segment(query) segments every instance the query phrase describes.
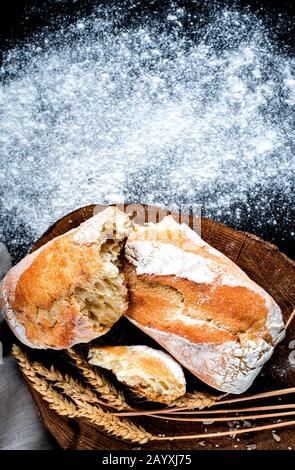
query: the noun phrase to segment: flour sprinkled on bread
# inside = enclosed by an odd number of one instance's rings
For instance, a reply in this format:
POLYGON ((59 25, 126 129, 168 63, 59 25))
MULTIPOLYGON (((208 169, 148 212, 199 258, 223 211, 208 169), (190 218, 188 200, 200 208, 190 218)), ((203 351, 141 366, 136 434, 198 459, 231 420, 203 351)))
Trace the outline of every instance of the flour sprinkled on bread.
POLYGON ((147 333, 196 376, 208 384, 222 391, 233 393, 241 393, 249 388, 265 362, 270 358, 277 343, 282 340, 285 334, 284 325, 280 309, 270 295, 255 283, 233 262, 203 241, 200 237, 187 226, 178 224, 169 215, 157 224, 136 227, 129 237, 126 246, 126 256, 129 262, 126 267, 126 271, 129 293, 129 306, 126 316, 137 326, 147 333))

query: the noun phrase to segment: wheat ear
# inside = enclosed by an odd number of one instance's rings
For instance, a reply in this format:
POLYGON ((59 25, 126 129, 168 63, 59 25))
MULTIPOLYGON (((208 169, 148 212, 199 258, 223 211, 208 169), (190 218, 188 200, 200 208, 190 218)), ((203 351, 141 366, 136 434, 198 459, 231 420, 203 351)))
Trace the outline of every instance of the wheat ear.
POLYGON ((115 386, 110 383, 98 369, 94 370, 88 363, 87 361, 78 354, 71 348, 67 351, 71 358, 75 361, 76 365, 82 373, 83 375, 92 386, 100 395, 102 399, 106 402, 106 404, 114 408, 119 411, 132 409, 127 403, 122 392, 117 390, 115 386))
MULTIPOLYGON (((20 367, 25 376, 29 379, 34 389, 39 392, 42 396, 49 404, 49 406, 59 414, 65 416, 72 418, 76 417, 77 412, 76 407, 73 403, 63 397, 43 378, 38 377, 36 370, 32 367, 25 353, 21 349, 20 347, 14 344, 12 348, 12 352, 14 356, 17 360, 20 367)), ((52 372, 48 371, 51 378, 52 381, 52 372)))
MULTIPOLYGON (((30 363, 30 364, 34 371, 37 375, 43 377, 48 381, 54 382, 53 386, 63 391, 67 395, 72 398, 74 396, 81 399, 82 397, 85 401, 89 401, 91 403, 99 403, 103 405, 104 403, 103 401, 99 400, 97 395, 88 387, 86 387, 68 375, 64 375, 59 372, 52 364, 50 369, 46 368, 42 363, 38 362, 30 363)), ((30 361, 27 359, 28 363, 30 361)), ((17 346, 14 347, 17 348, 17 346)))
MULTIPOLYGON (((33 388, 48 402, 50 407, 59 414, 71 418, 84 418, 101 427, 108 433, 120 438, 143 444, 149 441, 160 440, 170 441, 179 440, 213 438, 218 437, 273 429, 292 426, 295 425, 295 421, 291 421, 266 425, 239 430, 190 435, 166 436, 157 436, 150 433, 143 428, 126 419, 121 419, 114 415, 104 411, 99 405, 94 405, 79 399, 74 393, 72 399, 74 403, 68 400, 54 390, 52 384, 49 384, 44 377, 38 377, 38 369, 40 374, 40 363, 30 363, 25 353, 16 345, 14 345, 12 351, 20 366, 23 372, 31 382, 33 388)), ((55 374, 60 377, 60 373, 53 368, 47 369, 41 365, 42 374, 47 374, 52 382, 53 376, 55 374)))
POLYGON ((88 387, 86 387, 76 380, 67 374, 63 376, 60 372, 55 369, 54 366, 51 366, 50 370, 45 367, 40 363, 34 362, 32 365, 37 374, 41 376, 50 381, 54 381, 54 387, 60 390, 65 394, 72 398, 82 399, 91 403, 96 403, 104 405, 103 401, 99 400, 98 396, 88 387))
MULTIPOLYGON (((86 401, 84 395, 84 387, 73 379, 66 385, 61 383, 60 378, 63 376, 53 368, 47 370, 43 365, 40 370, 40 363, 30 362, 26 355, 19 346, 13 344, 12 353, 17 360, 22 371, 30 381, 34 389, 41 394, 44 399, 48 402, 51 409, 64 416, 72 418, 80 417, 88 420, 100 427, 110 434, 120 438, 143 444, 149 441, 158 439, 158 436, 154 436, 143 428, 126 419, 122 420, 105 411, 98 405, 93 405, 86 401), (54 373, 59 380, 54 386, 61 387, 67 393, 71 394, 72 402, 65 398, 53 388, 53 385, 48 383, 45 377, 47 373, 52 381, 54 373), (43 377, 37 377, 40 372, 43 377)), ((71 379, 67 375, 65 379, 71 379)))
POLYGON ((98 426, 103 427, 105 431, 118 437, 143 444, 151 440, 157 440, 158 437, 146 431, 142 426, 134 424, 132 421, 125 419, 121 419, 108 412, 103 411, 97 406, 93 406, 86 402, 74 399, 80 411, 80 416, 87 419, 94 424, 98 426))
POLYGON ((187 393, 179 398, 172 402, 169 406, 178 407, 183 407, 189 410, 199 409, 200 410, 211 407, 220 399, 225 395, 215 396, 204 393, 195 391, 191 393, 187 393))

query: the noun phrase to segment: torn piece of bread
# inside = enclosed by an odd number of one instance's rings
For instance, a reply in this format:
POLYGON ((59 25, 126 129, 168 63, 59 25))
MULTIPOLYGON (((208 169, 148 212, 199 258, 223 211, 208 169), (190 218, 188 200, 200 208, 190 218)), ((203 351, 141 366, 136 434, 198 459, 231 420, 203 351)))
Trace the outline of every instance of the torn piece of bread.
POLYGON ((126 267, 127 284, 129 291, 129 307, 126 315, 130 321, 140 328, 160 344, 185 367, 207 384, 221 391, 238 394, 248 389, 266 361, 270 358, 277 343, 282 340, 285 334, 284 325, 280 308, 269 294, 251 280, 235 263, 203 241, 194 231, 184 224, 180 225, 170 216, 165 218, 159 223, 146 226, 137 226, 128 238, 125 248, 125 254, 129 262, 126 267))
POLYGON ((124 275, 119 271, 118 262, 123 243, 131 229, 131 223, 128 216, 114 207, 109 207, 91 218, 76 228, 53 240, 26 257, 8 272, 2 283, 0 305, 8 323, 18 338, 24 343, 33 348, 48 348, 59 349, 68 348, 78 343, 87 342, 106 333, 111 327, 124 313, 127 307, 127 291, 125 285, 124 275))
POLYGON ((99 366, 112 371, 116 376, 118 380, 125 384, 141 395, 152 401, 164 403, 170 403, 185 393, 186 387, 185 378, 181 366, 176 362, 167 354, 161 351, 145 346, 110 346, 106 347, 94 347, 89 350, 89 362, 94 365, 99 366))

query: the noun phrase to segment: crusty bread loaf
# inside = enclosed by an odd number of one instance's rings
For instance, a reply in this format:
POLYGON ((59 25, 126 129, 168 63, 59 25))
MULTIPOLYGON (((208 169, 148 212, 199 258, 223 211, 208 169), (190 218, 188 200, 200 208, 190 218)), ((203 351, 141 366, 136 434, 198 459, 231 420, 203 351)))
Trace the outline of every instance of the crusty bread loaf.
POLYGON ((67 348, 77 343, 87 342, 106 333, 125 311, 127 306, 127 294, 123 274, 118 271, 118 258, 123 242, 131 228, 129 217, 113 207, 109 207, 69 232, 51 241, 33 253, 28 255, 8 272, 1 285, 1 308, 11 328, 21 341, 34 348, 51 348, 58 349, 67 348))
POLYGON ((185 378, 181 366, 176 362, 167 354, 161 351, 145 346, 115 346, 111 347, 95 347, 90 349, 89 354, 89 363, 99 366, 112 371, 116 375, 117 379, 131 388, 139 394, 150 400, 163 403, 170 403, 185 393, 186 387, 185 378))
POLYGON ((128 238, 125 248, 125 253, 129 262, 126 267, 127 280, 129 291, 129 307, 126 314, 129 319, 160 344, 183 365, 203 381, 219 390, 236 394, 244 392, 252 383, 264 364, 271 356, 275 346, 284 336, 284 325, 280 309, 273 299, 260 287, 256 284, 233 262, 203 241, 198 235, 187 226, 177 224, 170 215, 158 223, 143 227, 137 226, 128 238))

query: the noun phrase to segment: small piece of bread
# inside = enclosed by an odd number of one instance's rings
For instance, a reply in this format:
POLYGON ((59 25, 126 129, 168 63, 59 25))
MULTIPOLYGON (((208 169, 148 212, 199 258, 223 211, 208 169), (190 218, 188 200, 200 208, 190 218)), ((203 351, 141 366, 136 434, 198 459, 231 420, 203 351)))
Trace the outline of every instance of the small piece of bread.
POLYGON ((256 284, 232 261, 202 240, 199 236, 185 224, 180 225, 169 215, 159 223, 146 226, 137 226, 128 238, 125 248, 125 255, 129 262, 126 267, 127 284, 129 291, 129 307, 126 315, 132 322, 155 340, 184 366, 204 382, 221 391, 238 394, 248 389, 266 361, 271 357, 275 346, 285 335, 284 325, 280 308, 267 292, 256 284))
POLYGON ((48 348, 59 349, 68 348, 78 343, 88 342, 106 333, 111 327, 124 313, 127 307, 127 292, 123 273, 119 273, 118 260, 124 241, 131 229, 131 224, 128 216, 114 207, 109 207, 91 218, 78 227, 51 241, 33 253, 28 255, 8 272, 1 285, 0 306, 12 330, 21 341, 32 348, 48 348))
POLYGON ((152 401, 164 403, 170 403, 185 393, 186 387, 185 378, 181 366, 176 362, 167 354, 161 351, 145 346, 108 346, 106 347, 95 347, 90 349, 89 354, 89 362, 94 365, 99 366, 112 371, 116 376, 119 381, 125 384, 141 395, 152 401))

